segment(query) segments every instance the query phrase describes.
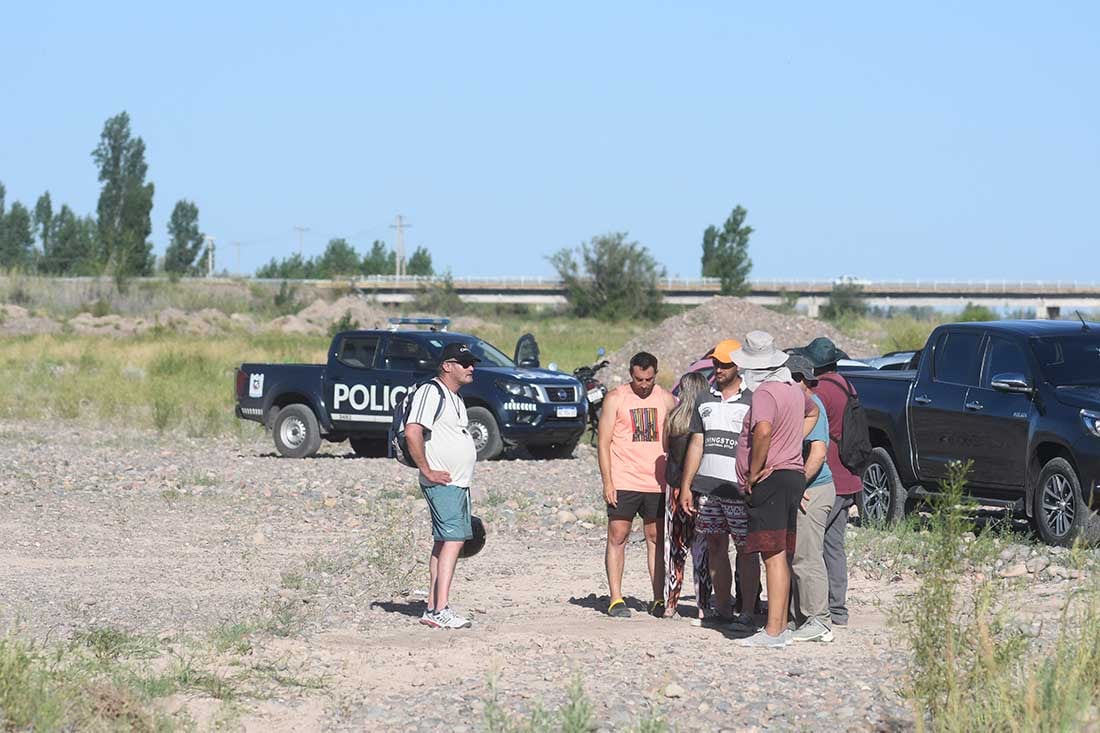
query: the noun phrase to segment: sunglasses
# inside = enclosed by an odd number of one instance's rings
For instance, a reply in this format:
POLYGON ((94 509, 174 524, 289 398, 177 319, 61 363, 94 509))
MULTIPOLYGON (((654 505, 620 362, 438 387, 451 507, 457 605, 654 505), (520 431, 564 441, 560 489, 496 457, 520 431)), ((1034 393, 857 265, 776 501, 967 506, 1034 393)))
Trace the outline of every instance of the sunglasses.
POLYGON ((449 363, 456 364, 464 368, 473 368, 476 362, 463 362, 453 359, 449 359, 443 363, 449 363))

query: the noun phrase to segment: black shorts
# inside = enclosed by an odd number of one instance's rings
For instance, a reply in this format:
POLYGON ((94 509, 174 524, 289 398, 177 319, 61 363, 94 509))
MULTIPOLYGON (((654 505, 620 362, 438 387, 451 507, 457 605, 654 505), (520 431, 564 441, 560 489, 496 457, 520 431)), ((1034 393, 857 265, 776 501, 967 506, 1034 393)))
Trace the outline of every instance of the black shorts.
POLYGON ((636 516, 641 516, 646 521, 663 520, 664 514, 664 492, 643 492, 627 490, 617 490, 617 506, 607 505, 607 514, 609 519, 622 519, 631 520, 636 516))
POLYGON ((799 470, 777 470, 753 487, 748 497, 748 529, 745 550, 750 553, 760 552, 767 554, 783 551, 793 555, 795 549, 797 514, 799 503, 805 488, 805 475, 799 470))

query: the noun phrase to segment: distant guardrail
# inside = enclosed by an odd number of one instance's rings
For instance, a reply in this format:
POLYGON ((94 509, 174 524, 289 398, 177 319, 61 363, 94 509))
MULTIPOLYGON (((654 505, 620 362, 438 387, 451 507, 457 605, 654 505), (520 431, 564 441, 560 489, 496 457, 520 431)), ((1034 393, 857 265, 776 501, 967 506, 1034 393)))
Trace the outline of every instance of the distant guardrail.
MULTIPOLYGON (((749 281, 750 294, 800 293, 809 295, 828 293, 838 284, 857 285, 867 295, 916 294, 947 294, 955 296, 1004 294, 1009 295, 1100 295, 1100 281, 1059 280, 1055 281, 995 279, 977 280, 872 280, 850 279, 828 280, 761 280, 749 281)), ((325 287, 356 287, 364 289, 411 289, 448 281, 458 290, 525 289, 536 291, 562 291, 565 285, 559 278, 546 276, 468 276, 440 277, 376 275, 321 280, 313 279, 295 279, 288 282, 325 287)), ((668 292, 718 293, 721 281, 717 278, 661 278, 658 282, 659 289, 668 292)), ((206 282, 224 282, 241 281, 279 284, 284 278, 229 277, 196 278, 206 282)), ((55 280, 75 282, 93 282, 107 279, 92 277, 62 277, 55 280)), ((166 281, 166 277, 144 277, 132 279, 137 282, 166 281)))

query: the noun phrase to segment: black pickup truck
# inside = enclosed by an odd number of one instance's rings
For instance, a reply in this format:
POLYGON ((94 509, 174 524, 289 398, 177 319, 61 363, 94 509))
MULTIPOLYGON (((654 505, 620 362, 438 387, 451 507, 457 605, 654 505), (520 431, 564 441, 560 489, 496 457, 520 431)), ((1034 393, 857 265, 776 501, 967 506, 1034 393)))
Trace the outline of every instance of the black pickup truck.
POLYGON ((902 518, 908 502, 936 492, 952 461, 972 461, 968 490, 981 504, 1006 507, 1028 517, 1045 543, 1069 545, 1087 524, 1091 510, 1100 498, 1100 324, 1077 321, 1003 321, 943 325, 934 330, 917 358, 915 369, 892 371, 842 371, 857 389, 869 423, 874 458, 862 471, 864 513, 870 519, 889 523, 902 518))
POLYGON ((587 402, 581 384, 571 375, 538 368, 538 345, 529 333, 518 341, 514 360, 487 342, 470 335, 446 332, 447 319, 391 319, 391 330, 346 331, 334 335, 325 365, 243 363, 235 372, 236 417, 261 423, 272 430, 276 450, 284 456, 299 458, 316 454, 322 439, 336 443, 348 439, 355 453, 362 456, 384 456, 394 408, 412 386, 435 375, 440 352, 447 343, 464 342, 481 361, 474 372, 474 382, 461 388, 479 461, 498 456, 506 445, 523 445, 536 458, 569 457, 586 428, 587 402), (427 325, 433 330, 397 330, 400 325, 427 325))

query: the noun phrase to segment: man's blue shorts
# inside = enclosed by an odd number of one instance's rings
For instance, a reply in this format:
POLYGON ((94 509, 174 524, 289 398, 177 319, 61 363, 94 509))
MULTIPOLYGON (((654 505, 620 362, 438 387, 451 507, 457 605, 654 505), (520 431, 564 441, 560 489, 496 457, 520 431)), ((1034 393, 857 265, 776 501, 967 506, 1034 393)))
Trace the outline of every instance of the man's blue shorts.
POLYGON ((421 487, 427 501, 431 514, 433 539, 437 541, 463 541, 473 538, 471 501, 469 489, 452 485, 424 485, 422 482, 421 487))

